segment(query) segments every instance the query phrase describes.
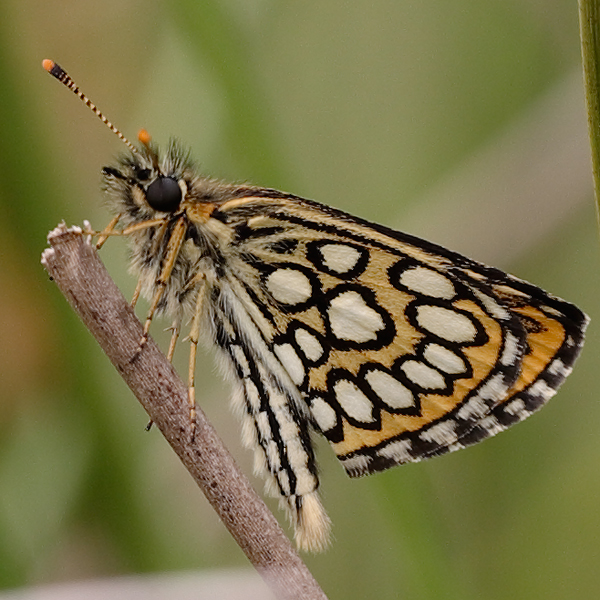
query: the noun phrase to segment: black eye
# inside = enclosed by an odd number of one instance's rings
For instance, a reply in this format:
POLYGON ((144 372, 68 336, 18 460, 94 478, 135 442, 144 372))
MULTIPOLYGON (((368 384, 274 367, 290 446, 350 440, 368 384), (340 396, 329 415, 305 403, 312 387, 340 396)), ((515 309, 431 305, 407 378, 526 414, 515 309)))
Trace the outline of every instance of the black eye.
POLYGON ((148 188, 146 192, 146 199, 149 205, 155 210, 165 212, 173 212, 178 208, 182 198, 182 192, 176 180, 170 177, 158 177, 148 188))

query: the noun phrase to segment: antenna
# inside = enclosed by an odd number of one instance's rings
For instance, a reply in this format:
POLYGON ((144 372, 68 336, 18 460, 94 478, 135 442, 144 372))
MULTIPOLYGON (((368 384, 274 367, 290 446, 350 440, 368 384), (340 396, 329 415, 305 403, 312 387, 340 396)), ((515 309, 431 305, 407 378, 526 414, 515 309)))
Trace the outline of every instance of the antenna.
POLYGON ((56 63, 49 59, 44 59, 42 63, 43 68, 80 98, 92 111, 95 115, 101 119, 103 123, 121 139, 134 153, 139 154, 137 149, 103 114, 87 97, 87 96, 80 91, 78 87, 68 74, 56 63))

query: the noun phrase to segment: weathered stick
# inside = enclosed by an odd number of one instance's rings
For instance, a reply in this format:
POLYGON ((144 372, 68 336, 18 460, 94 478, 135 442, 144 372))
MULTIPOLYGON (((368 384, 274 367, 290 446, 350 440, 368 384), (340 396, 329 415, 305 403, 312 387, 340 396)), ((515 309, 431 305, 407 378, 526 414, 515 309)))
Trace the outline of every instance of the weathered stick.
POLYGON ((94 249, 77 228, 70 230, 62 224, 47 237, 51 247, 42 254, 42 262, 60 289, 102 348, 192 476, 238 544, 279 599, 327 600, 325 595, 262 500, 257 495, 226 449, 201 409, 197 407, 195 441, 190 445, 191 425, 186 386, 151 337, 139 352, 139 345, 143 329, 133 310, 109 275, 94 249))

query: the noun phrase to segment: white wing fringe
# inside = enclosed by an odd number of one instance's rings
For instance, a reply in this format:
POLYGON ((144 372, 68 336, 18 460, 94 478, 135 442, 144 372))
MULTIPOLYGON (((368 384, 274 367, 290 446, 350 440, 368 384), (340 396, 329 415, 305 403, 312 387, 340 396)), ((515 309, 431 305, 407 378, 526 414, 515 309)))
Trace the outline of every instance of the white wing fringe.
POLYGON ((321 503, 317 492, 315 491, 301 496, 301 503, 299 509, 293 512, 293 517, 295 532, 295 540, 298 548, 304 551, 315 552, 320 552, 326 549, 330 543, 330 538, 331 522, 321 503))

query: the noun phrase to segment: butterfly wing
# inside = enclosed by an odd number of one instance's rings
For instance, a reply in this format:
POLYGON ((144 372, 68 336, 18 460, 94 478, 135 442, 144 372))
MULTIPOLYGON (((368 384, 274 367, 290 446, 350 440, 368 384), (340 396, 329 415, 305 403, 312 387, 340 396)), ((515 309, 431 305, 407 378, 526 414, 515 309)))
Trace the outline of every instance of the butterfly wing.
POLYGON ((316 428, 328 438, 349 475, 356 476, 459 449, 490 436, 525 418, 549 399, 567 375, 581 348, 587 318, 579 309, 527 283, 429 243, 353 217, 321 205, 292 197, 238 199, 220 209, 237 234, 232 243, 245 264, 236 269, 255 311, 258 306, 267 326, 261 327, 267 350, 287 372, 316 428))

